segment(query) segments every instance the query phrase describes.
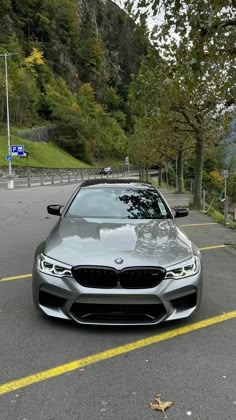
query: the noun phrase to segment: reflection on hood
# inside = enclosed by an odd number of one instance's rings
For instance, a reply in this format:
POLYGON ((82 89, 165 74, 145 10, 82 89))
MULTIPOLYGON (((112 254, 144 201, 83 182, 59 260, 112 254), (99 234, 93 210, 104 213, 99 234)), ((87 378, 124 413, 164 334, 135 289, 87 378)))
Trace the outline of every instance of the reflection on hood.
POLYGON ((191 244, 187 238, 176 226, 175 221, 171 219, 167 220, 126 220, 120 219, 116 221, 105 219, 64 218, 60 220, 51 233, 47 241, 45 253, 51 257, 74 266, 78 264, 115 266, 114 259, 121 256, 124 260, 124 264, 121 268, 125 266, 138 265, 154 265, 167 266, 191 257, 192 253, 191 244))

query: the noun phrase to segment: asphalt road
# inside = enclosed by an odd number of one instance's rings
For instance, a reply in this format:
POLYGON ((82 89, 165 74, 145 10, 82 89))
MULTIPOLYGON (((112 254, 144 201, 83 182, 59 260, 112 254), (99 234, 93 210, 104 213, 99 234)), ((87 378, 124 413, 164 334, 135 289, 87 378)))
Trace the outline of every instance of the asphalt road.
MULTIPOLYGON (((170 420, 236 420, 236 328, 236 250, 228 244, 236 244, 236 232, 215 223, 203 213, 193 212, 186 218, 176 220, 180 226, 202 250, 204 264, 205 280, 201 309, 188 320, 161 324, 155 327, 97 327, 79 326, 71 322, 49 319, 40 315, 32 305, 30 275, 35 247, 46 235, 55 222, 55 217, 46 214, 46 205, 51 204, 64 204, 74 190, 76 185, 57 185, 53 186, 0 191, 0 377, 0 420, 156 420, 163 418, 163 414, 150 408, 149 404, 159 392, 164 401, 174 400, 174 406, 165 412, 170 420)), ((164 190, 165 195, 172 206, 180 204, 185 205, 190 198, 186 195, 179 196, 164 190)))

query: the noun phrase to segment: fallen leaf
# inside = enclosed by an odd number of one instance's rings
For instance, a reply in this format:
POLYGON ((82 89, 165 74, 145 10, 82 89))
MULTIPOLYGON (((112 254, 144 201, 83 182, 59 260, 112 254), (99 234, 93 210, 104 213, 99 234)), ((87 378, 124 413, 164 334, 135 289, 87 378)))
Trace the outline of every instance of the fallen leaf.
POLYGON ((165 413, 165 410, 170 407, 173 406, 174 402, 173 401, 169 401, 165 402, 161 401, 160 396, 161 398, 161 394, 157 394, 155 398, 155 403, 150 403, 150 405, 153 410, 157 410, 162 411, 163 415, 164 413, 164 418, 168 418, 167 417, 165 413))

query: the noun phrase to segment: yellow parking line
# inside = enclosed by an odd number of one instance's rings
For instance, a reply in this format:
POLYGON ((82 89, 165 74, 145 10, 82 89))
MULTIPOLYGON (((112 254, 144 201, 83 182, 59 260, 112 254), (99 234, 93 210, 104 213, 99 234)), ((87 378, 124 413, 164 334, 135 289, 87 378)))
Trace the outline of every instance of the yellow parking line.
POLYGON ((115 357, 163 341, 204 328, 217 324, 236 317, 236 310, 225 314, 220 315, 169 331, 158 335, 153 336, 130 343, 106 350, 99 353, 88 356, 81 359, 77 360, 46 370, 0 385, 0 395, 5 394, 30 385, 41 382, 48 379, 57 377, 66 373, 77 370, 83 367, 115 357))
POLYGON ((211 246, 199 248, 200 251, 202 251, 214 249, 218 249, 225 248, 225 245, 213 245, 215 246, 211 246))
POLYGON ((10 277, 0 278, 0 282, 2 282, 14 280, 27 278, 32 277, 32 274, 26 274, 22 275, 14 276, 10 277))
POLYGON ((178 225, 181 227, 190 227, 205 226, 212 225, 216 225, 219 223, 213 222, 209 223, 205 223, 191 224, 184 224, 178 225))

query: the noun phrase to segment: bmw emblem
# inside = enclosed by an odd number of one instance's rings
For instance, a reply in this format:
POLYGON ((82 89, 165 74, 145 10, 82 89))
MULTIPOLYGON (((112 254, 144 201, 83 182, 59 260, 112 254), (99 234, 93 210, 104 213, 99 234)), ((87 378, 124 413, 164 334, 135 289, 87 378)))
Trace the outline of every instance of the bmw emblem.
POLYGON ((120 264, 122 264, 124 260, 121 258, 116 258, 115 261, 115 263, 120 264))

